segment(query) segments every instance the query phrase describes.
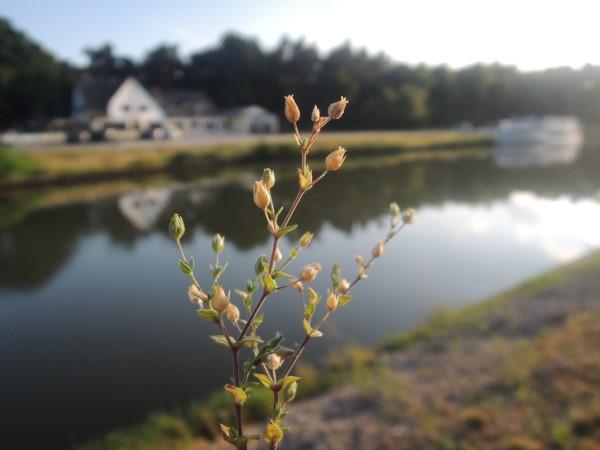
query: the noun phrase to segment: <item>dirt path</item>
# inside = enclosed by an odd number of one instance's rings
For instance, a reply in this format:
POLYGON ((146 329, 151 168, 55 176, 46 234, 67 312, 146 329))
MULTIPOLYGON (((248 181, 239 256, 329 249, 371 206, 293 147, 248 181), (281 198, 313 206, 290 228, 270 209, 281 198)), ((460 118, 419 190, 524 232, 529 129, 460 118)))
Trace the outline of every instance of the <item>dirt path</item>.
MULTIPOLYGON (((478 319, 442 327, 435 334, 400 351, 385 355, 368 376, 362 375, 353 382, 318 398, 295 405, 286 421, 289 430, 279 450, 445 450, 540 450, 544 449, 585 450, 600 450, 600 256, 595 254, 593 264, 568 266, 544 282, 550 286, 520 289, 506 301, 500 302, 478 319)), ((193 450, 229 448, 220 444, 209 445, 197 442, 193 450)), ((264 448, 263 443, 251 448, 264 448)))

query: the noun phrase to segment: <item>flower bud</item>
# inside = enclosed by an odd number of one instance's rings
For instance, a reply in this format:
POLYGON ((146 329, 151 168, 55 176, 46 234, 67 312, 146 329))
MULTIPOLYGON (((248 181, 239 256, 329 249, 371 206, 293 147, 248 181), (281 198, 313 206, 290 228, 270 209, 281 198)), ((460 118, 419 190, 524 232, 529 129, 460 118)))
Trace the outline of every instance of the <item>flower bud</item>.
POLYGON ((296 281, 293 285, 293 286, 296 290, 297 291, 302 295, 304 292, 304 287, 301 281, 296 281))
POLYGON ((283 440, 284 433, 280 426, 276 423, 271 421, 267 426, 264 435, 265 442, 272 448, 277 448, 278 444, 283 440))
POLYGON ((356 255, 355 258, 356 263, 360 266, 364 266, 365 262, 364 258, 360 255, 356 255))
POLYGON ((226 309, 225 312, 226 316, 228 320, 234 323, 238 321, 240 317, 240 312, 239 310, 234 304, 230 303, 226 309))
POLYGON ((219 253, 223 250, 224 246, 225 238, 221 235, 217 233, 217 234, 214 235, 212 243, 212 247, 214 252, 218 254, 219 253))
POLYGON ((300 118, 300 111, 292 95, 284 96, 285 103, 284 112, 286 118, 289 122, 293 124, 297 122, 300 118))
POLYGON ((346 98, 342 96, 339 101, 333 103, 329 106, 328 111, 329 118, 334 120, 341 118, 343 114, 348 103, 349 103, 346 98))
POLYGON ((273 188, 275 184, 276 180, 275 175, 273 170, 269 168, 265 168, 263 171, 262 180, 266 187, 269 189, 273 188))
POLYGON ((221 313, 226 310, 230 303, 229 295, 226 295, 224 290, 222 286, 216 285, 213 291, 213 296, 211 300, 212 307, 217 311, 221 313))
POLYGON ((318 121, 320 118, 320 112, 319 108, 315 105, 313 108, 311 115, 311 121, 314 122, 318 121))
POLYGON ((390 215, 393 217, 395 217, 399 215, 400 213, 400 209, 399 205, 395 202, 391 202, 389 206, 390 215))
POLYGON ((299 184, 300 188, 304 191, 308 190, 311 186, 313 181, 312 171, 307 165, 303 170, 299 168, 297 169, 298 171, 298 176, 299 184))
POLYGON ((282 253, 278 247, 277 246, 274 256, 274 262, 276 263, 282 260, 283 256, 282 253))
POLYGON ((316 278, 322 267, 319 263, 313 263, 303 267, 300 274, 300 279, 305 282, 311 282, 316 278))
POLYGON ((339 281, 338 290, 341 294, 346 294, 350 288, 350 284, 347 279, 343 278, 339 281))
POLYGON ((327 297, 326 302, 327 307, 330 312, 334 311, 337 308, 339 300, 337 296, 336 296, 334 292, 330 292, 327 297))
POLYGON ((381 256, 384 250, 384 243, 381 239, 380 241, 378 241, 372 251, 372 256, 376 258, 381 256))
POLYGON ((276 370, 280 368, 283 362, 281 357, 274 353, 272 353, 267 356, 266 360, 266 364, 269 369, 276 370))
POLYGON ((335 171, 341 168, 346 156, 346 149, 340 146, 335 150, 328 154, 325 161, 326 171, 335 171))
POLYGON ((413 209, 408 209, 403 213, 402 217, 403 223, 408 224, 412 224, 414 223, 414 219, 415 213, 413 209))
POLYGON ((264 209, 268 207, 271 201, 270 193, 268 189, 262 180, 258 181, 255 181, 253 196, 254 202, 259 209, 264 209))
POLYGON ((170 221, 169 228, 170 233, 173 238, 177 241, 181 239, 185 232, 185 226, 184 222, 182 218, 179 214, 173 214, 170 221))
POLYGON ((314 234, 310 232, 305 232, 301 237, 299 241, 300 248, 301 247, 307 247, 311 242, 314 236, 314 234))
POLYGON ((207 294, 200 289, 194 284, 192 284, 188 289, 188 297, 191 303, 199 305, 203 302, 207 302, 208 298, 207 294))
POLYGON ((230 395, 236 405, 240 406, 244 404, 247 398, 247 394, 239 387, 228 384, 224 386, 225 391, 230 395))

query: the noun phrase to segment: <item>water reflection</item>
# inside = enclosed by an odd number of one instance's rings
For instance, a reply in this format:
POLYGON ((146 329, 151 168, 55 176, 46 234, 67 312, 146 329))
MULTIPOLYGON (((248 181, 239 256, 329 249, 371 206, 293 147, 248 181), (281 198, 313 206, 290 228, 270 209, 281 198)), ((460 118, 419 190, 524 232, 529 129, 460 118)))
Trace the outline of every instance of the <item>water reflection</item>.
MULTIPOLYGON (((0 199, 0 351, 4 361, 0 402, 10 414, 0 418, 10 431, 3 436, 8 448, 61 448, 116 426, 141 419, 148 411, 183 404, 214 387, 215 373, 227 374, 227 359, 206 338, 206 328, 199 323, 185 299, 185 281, 176 268, 176 252, 166 230, 171 212, 184 214, 188 230, 184 241, 200 265, 206 266, 212 234, 225 233, 228 243, 223 257, 232 262, 223 282, 233 287, 247 278, 257 252, 268 252, 268 235, 261 217, 251 202, 251 180, 261 174, 258 167, 240 171, 186 181, 177 180, 94 200, 49 206, 48 199, 57 193, 35 192, 0 199), (198 352, 215 363, 209 374, 198 352)), ((493 293, 539 271, 575 257, 594 246, 600 246, 600 159, 596 148, 587 147, 574 162, 558 166, 510 168, 496 165, 492 156, 398 164, 394 156, 351 166, 326 180, 297 213, 301 229, 319 233, 305 254, 305 261, 321 261, 326 268, 339 258, 345 271, 352 271, 355 252, 367 252, 387 228, 386 205, 393 200, 418 209, 418 225, 399 236, 357 295, 361 300, 335 317, 326 331, 329 338, 317 344, 306 356, 316 360, 345 333, 354 341, 371 344, 393 331, 415 325, 436 305, 458 305, 493 293), (357 320, 366 315, 379 318, 373 327, 356 327, 357 320)), ((293 330, 289 343, 300 337, 301 327, 295 318, 302 308, 295 296, 282 292, 267 308, 279 327, 293 330)), ((294 172, 276 167, 278 178, 275 200, 278 204, 296 192, 294 172)), ((316 282, 317 288, 326 288, 326 276, 316 282)))
POLYGON ((579 155, 582 145, 581 141, 573 141, 563 142, 550 146, 542 144, 527 145, 509 144, 500 144, 495 147, 494 156, 496 164, 502 167, 516 168, 521 167, 542 167, 574 163, 579 155))

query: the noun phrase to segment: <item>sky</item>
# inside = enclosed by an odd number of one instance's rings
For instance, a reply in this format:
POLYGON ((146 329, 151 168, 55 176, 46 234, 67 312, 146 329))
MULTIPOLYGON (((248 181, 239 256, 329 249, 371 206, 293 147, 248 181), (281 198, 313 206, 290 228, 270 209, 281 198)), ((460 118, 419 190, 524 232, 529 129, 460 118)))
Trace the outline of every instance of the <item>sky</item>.
POLYGON ((62 59, 81 64, 86 60, 82 48, 106 42, 114 43, 117 53, 138 59, 159 42, 177 43, 182 55, 214 45, 225 32, 234 31, 258 38, 265 48, 271 48, 285 35, 295 38, 302 37, 325 52, 347 41, 358 47, 363 47, 374 53, 382 51, 395 60, 408 63, 446 64, 452 67, 461 67, 477 62, 511 64, 525 71, 560 66, 580 67, 587 63, 600 65, 600 29, 598 25, 600 4, 597 0, 542 1, 532 0, 436 0, 387 1, 379 0, 277 0, 102 0, 1 0, 0 17, 8 18, 13 24, 62 59))

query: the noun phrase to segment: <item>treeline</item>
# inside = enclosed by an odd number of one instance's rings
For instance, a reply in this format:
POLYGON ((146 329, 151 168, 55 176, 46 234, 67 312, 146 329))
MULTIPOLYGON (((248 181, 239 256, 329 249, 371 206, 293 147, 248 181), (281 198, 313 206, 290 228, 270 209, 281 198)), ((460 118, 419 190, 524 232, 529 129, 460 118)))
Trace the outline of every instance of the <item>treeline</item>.
POLYGON ((123 78, 130 75, 138 77, 147 87, 196 89, 205 91, 220 108, 256 103, 274 111, 281 111, 283 94, 293 93, 307 116, 314 101, 319 100, 321 109, 341 94, 349 98, 352 106, 340 127, 367 129, 441 127, 467 122, 479 125, 512 115, 544 114, 572 114, 587 122, 600 123, 600 66, 587 66, 578 70, 561 68, 525 73, 509 66, 479 64, 460 69, 444 67, 412 66, 395 62, 382 54, 374 55, 344 44, 323 56, 314 45, 283 38, 275 48, 266 50, 254 39, 227 33, 215 47, 200 50, 183 59, 176 46, 162 44, 151 50, 139 62, 116 54, 110 44, 84 50, 90 60, 85 67, 77 68, 61 63, 0 18, 0 128, 43 122, 49 118, 69 115, 70 88, 83 72, 99 77, 123 78))

